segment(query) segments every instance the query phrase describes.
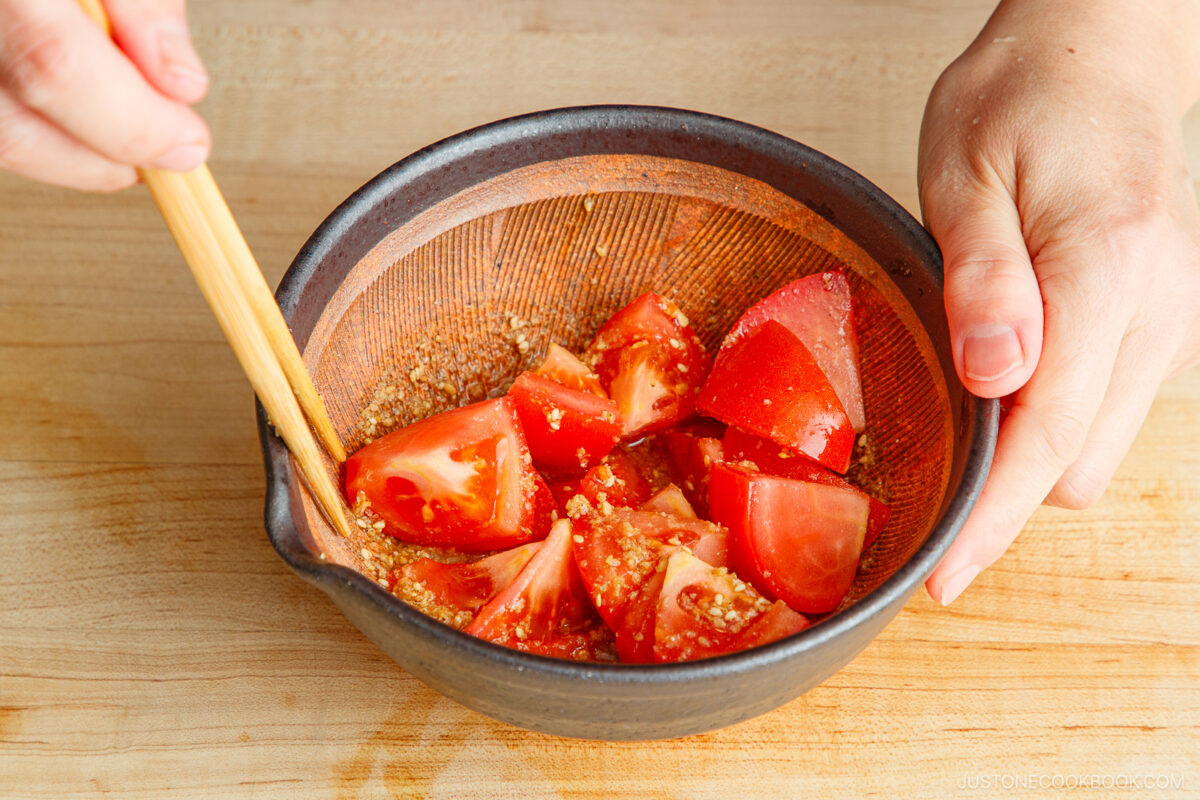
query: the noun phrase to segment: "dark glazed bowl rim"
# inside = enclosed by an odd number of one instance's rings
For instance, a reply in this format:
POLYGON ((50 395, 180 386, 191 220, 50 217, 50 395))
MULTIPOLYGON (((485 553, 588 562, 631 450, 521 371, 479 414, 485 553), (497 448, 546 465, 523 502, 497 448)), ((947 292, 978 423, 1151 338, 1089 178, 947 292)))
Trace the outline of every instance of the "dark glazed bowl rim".
MULTIPOLYGON (((300 575, 330 593, 336 584, 359 595, 361 600, 381 606, 397 625, 406 626, 453 649, 512 669, 595 684, 663 684, 711 679, 756 669, 826 645, 898 602, 902 604, 938 563, 955 538, 982 489, 991 461, 998 430, 999 402, 971 397, 975 414, 974 429, 960 482, 936 525, 918 551, 889 578, 849 608, 791 637, 751 650, 694 662, 642 665, 575 662, 518 652, 472 637, 422 614, 356 571, 320 559, 306 547, 298 531, 289 490, 293 470, 285 445, 271 430, 261 403, 257 408, 267 479, 265 522, 270 541, 285 562, 300 575)), ((775 154, 793 163, 812 165, 831 176, 873 216, 885 221, 921 255, 921 262, 940 288, 943 278, 940 250, 925 229, 901 206, 864 177, 822 153, 776 133, 743 122, 687 110, 649 106, 605 105, 561 108, 504 119, 447 138, 406 157, 374 177, 339 205, 311 235, 282 279, 276 297, 290 325, 303 292, 321 264, 348 232, 367 221, 387 200, 423 176, 463 161, 492 146, 519 142, 546 131, 575 132, 613 126, 615 118, 630 128, 675 131, 775 154)), ((307 332, 301 332, 301 347, 306 343, 307 332)))

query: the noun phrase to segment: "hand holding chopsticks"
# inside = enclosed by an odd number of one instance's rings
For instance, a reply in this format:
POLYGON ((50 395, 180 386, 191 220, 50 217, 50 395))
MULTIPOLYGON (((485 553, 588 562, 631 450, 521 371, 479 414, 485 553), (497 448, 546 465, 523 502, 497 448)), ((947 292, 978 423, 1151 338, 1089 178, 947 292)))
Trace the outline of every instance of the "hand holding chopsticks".
MULTIPOLYGON (((203 165, 189 172, 181 173, 148 168, 137 170, 142 181, 146 184, 211 310, 275 427, 297 461, 314 496, 336 531, 349 536, 345 504, 322 460, 321 453, 307 422, 311 422, 332 460, 339 465, 347 457, 276 302, 208 168, 203 165)), ((99 0, 77 0, 84 10, 110 34, 109 22, 99 0)))

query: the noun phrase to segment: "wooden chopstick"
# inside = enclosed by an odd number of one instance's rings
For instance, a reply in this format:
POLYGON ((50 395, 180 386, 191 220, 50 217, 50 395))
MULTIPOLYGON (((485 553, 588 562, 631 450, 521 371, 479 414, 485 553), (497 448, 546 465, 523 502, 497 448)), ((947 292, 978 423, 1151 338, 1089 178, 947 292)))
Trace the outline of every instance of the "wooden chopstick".
MULTIPOLYGON (((347 457, 280 311, 249 248, 207 166, 203 165, 189 172, 183 173, 147 168, 138 169, 209 306, 276 429, 299 464, 301 472, 330 523, 343 537, 351 534, 345 505, 321 459, 321 452, 305 419, 305 412, 336 464, 347 457)), ((86 13, 111 35, 111 25, 99 0, 76 0, 86 13)))
POLYGON ((303 362, 294 339, 266 282, 221 192, 207 167, 202 166, 187 174, 189 187, 209 210, 208 219, 235 273, 243 292, 269 341, 292 389, 325 447, 336 463, 345 462, 347 455, 328 416, 324 405, 303 362))

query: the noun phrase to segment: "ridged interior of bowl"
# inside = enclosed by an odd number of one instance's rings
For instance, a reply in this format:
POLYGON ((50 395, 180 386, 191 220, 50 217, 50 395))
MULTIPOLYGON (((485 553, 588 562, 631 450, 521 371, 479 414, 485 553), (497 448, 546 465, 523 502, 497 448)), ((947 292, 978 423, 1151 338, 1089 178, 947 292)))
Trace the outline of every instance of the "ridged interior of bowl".
MULTIPOLYGON (((755 301, 797 277, 830 269, 846 272, 854 295, 868 425, 863 458, 850 473, 856 482, 891 505, 889 525, 863 560, 847 604, 875 588, 916 551, 936 521, 950 476, 952 433, 947 388, 932 347, 916 315, 883 269, 827 221, 791 198, 755 180, 711 166, 647 156, 603 155, 544 162, 506 173, 456 195, 395 230, 352 270, 314 327, 303 355, 349 450, 402 424, 503 391, 519 372, 537 365, 551 341, 580 352, 606 317, 646 290, 669 295, 680 305, 713 353, 735 319, 755 301)), ((310 545, 331 561, 362 570, 376 545, 370 535, 348 542, 335 535, 304 496, 310 545)))

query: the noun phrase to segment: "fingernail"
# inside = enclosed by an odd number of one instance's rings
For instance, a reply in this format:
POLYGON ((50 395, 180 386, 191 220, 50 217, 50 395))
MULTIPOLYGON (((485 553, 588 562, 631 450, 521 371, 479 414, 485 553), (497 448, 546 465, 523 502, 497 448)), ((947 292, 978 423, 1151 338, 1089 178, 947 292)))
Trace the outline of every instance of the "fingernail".
POLYGON ((963 346, 963 361, 966 377, 978 381, 993 381, 1003 377, 1024 364, 1024 357, 1021 343, 1015 331, 1010 326, 999 323, 990 323, 975 327, 967 333, 963 346))
POLYGON ((174 21, 164 24, 159 33, 160 54, 166 71, 176 77, 200 85, 207 85, 210 79, 194 47, 186 29, 174 21))
POLYGON ((191 143, 176 147, 162 156, 155 162, 154 166, 161 169, 183 172, 199 167, 204 161, 207 154, 207 146, 201 143, 191 143))
POLYGON ((981 571, 980 566, 970 565, 955 573, 942 582, 941 595, 938 601, 944 606, 949 605, 965 590, 981 571))

